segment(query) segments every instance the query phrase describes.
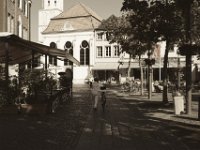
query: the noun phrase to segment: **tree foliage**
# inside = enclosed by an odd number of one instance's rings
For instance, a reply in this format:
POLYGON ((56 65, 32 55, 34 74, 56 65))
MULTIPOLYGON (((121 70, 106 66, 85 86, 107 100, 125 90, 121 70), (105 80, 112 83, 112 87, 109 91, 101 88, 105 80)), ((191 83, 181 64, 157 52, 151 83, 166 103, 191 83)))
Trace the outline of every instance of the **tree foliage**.
POLYGON ((108 39, 111 43, 116 42, 120 44, 121 46, 122 51, 124 51, 132 55, 130 56, 135 57, 144 53, 144 47, 145 45, 136 38, 130 22, 130 14, 127 14, 120 17, 117 17, 113 15, 111 16, 107 19, 103 21, 100 27, 101 28, 105 30, 106 30, 108 39))

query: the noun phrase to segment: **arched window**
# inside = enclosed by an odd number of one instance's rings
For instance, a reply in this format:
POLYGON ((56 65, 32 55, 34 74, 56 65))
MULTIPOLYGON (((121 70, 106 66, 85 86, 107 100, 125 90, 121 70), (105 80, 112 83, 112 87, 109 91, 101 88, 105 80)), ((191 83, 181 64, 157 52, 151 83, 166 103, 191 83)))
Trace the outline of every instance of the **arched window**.
POLYGON ((89 52, 90 54, 89 43, 85 40, 83 41, 82 42, 80 48, 80 65, 89 65, 90 61, 89 63, 89 52))
MULTIPOLYGON (((71 42, 69 41, 67 41, 64 46, 65 52, 71 54, 73 57, 73 46, 71 42)), ((70 61, 66 59, 64 61, 64 65, 72 65, 74 64, 70 61)))
MULTIPOLYGON (((49 64, 57 66, 57 56, 49 56, 49 64)), ((51 42, 50 45, 51 48, 57 48, 57 46, 55 42, 51 42)))
POLYGON ((17 35, 20 37, 22 37, 22 19, 20 15, 19 18, 17 22, 17 35))

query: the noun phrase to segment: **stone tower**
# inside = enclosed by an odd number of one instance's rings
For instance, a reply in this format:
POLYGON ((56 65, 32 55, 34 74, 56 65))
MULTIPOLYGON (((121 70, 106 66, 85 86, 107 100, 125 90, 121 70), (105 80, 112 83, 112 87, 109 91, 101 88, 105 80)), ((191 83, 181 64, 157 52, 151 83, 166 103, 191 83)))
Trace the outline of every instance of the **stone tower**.
POLYGON ((39 10, 39 19, 38 24, 39 22, 38 29, 38 39, 40 43, 43 43, 43 38, 41 33, 46 29, 50 21, 50 19, 58 15, 62 12, 63 12, 64 4, 63 0, 42 0, 42 8, 43 9, 39 10))

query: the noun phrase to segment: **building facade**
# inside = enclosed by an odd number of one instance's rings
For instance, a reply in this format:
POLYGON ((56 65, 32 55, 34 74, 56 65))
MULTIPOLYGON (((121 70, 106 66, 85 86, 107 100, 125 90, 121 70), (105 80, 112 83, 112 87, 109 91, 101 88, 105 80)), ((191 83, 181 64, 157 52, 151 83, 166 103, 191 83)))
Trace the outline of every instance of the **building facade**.
POLYGON ((0 32, 9 32, 19 36, 20 37, 27 40, 30 39, 30 14, 31 4, 31 0, 4 0, 0 5, 0 13, 4 15, 0 15, 0 19, 2 20, 0 23, 0 32))
POLYGON ((49 57, 48 59, 49 63, 49 70, 56 74, 59 72, 63 72, 67 69, 73 70, 73 83, 85 83, 89 77, 90 74, 97 76, 102 80, 107 80, 111 78, 119 78, 116 74, 118 63, 120 51, 120 47, 116 43, 110 44, 106 37, 105 31, 98 29, 98 28, 101 23, 102 19, 91 9, 83 4, 79 3, 68 10, 64 12, 60 0, 56 1, 43 0, 43 9, 39 11, 39 42, 49 46, 56 47, 65 51, 71 54, 80 62, 80 66, 75 65, 70 62, 66 60, 62 61, 58 59, 49 57))
MULTIPOLYGON (((73 55, 80 62, 80 66, 75 65, 70 62, 66 60, 60 60, 57 58, 49 56, 48 58, 49 66, 49 71, 53 72, 57 76, 58 72, 64 72, 68 69, 71 69, 73 73, 73 83, 77 83, 81 84, 86 82, 91 74, 98 77, 102 80, 110 82, 115 82, 119 81, 119 77, 125 81, 128 72, 127 69, 130 64, 131 69, 131 75, 132 77, 140 79, 140 68, 138 58, 129 60, 129 55, 125 52, 121 53, 120 46, 116 43, 110 44, 106 36, 106 32, 98 27, 100 26, 102 20, 93 10, 83 4, 79 3, 68 10, 63 12, 63 0, 43 0, 43 8, 39 12, 39 42, 51 47, 55 47, 63 50, 73 55), (129 65, 130 60, 131 62, 129 65)), ((169 52, 169 61, 168 65, 169 75, 169 80, 173 81, 177 79, 178 67, 182 71, 183 77, 185 73, 184 71, 185 65, 185 56, 179 56, 176 48, 169 52)), ((163 61, 165 49, 165 42, 158 43, 158 45, 155 49, 152 57, 155 58, 156 62, 153 66, 153 80, 162 80, 163 65, 163 61)), ((147 65, 143 64, 144 79, 148 78, 148 69, 147 65)), ((143 59, 147 58, 147 54, 141 57, 143 59)), ((194 77, 193 81, 197 80, 194 77)), ((197 73, 195 73, 197 77, 197 73)))
MULTIPOLYGON (((26 40, 30 40, 30 35, 31 37, 30 30, 30 22, 31 4, 31 0, 3 0, 0 4, 0 15, 0 32, 6 32, 14 34, 26 40)), ((12 65, 14 66, 9 66, 9 71, 10 75, 18 75, 17 71, 18 65, 12 65)), ((0 65, 1 67, 0 72, 2 75, 4 69, 3 69, 5 64, 3 62, 3 57, 4 56, 0 57, 0 65)))

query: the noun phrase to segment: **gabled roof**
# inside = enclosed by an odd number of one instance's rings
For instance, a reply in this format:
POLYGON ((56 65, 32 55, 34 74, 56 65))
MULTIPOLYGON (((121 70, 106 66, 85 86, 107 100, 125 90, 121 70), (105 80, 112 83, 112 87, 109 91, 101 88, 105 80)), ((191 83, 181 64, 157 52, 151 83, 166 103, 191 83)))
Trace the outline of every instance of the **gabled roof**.
POLYGON ((51 19, 51 20, 48 26, 43 32, 45 34, 52 33, 67 32, 80 31, 84 31, 93 30, 97 28, 98 28, 101 23, 102 19, 91 9, 80 3, 78 3, 78 4, 72 7, 68 10, 51 19))
POLYGON ((81 3, 77 3, 79 4, 75 5, 68 10, 64 12, 53 18, 54 19, 74 18, 81 17, 91 16, 95 18, 100 21, 102 21, 102 18, 99 16, 90 8, 81 3))

